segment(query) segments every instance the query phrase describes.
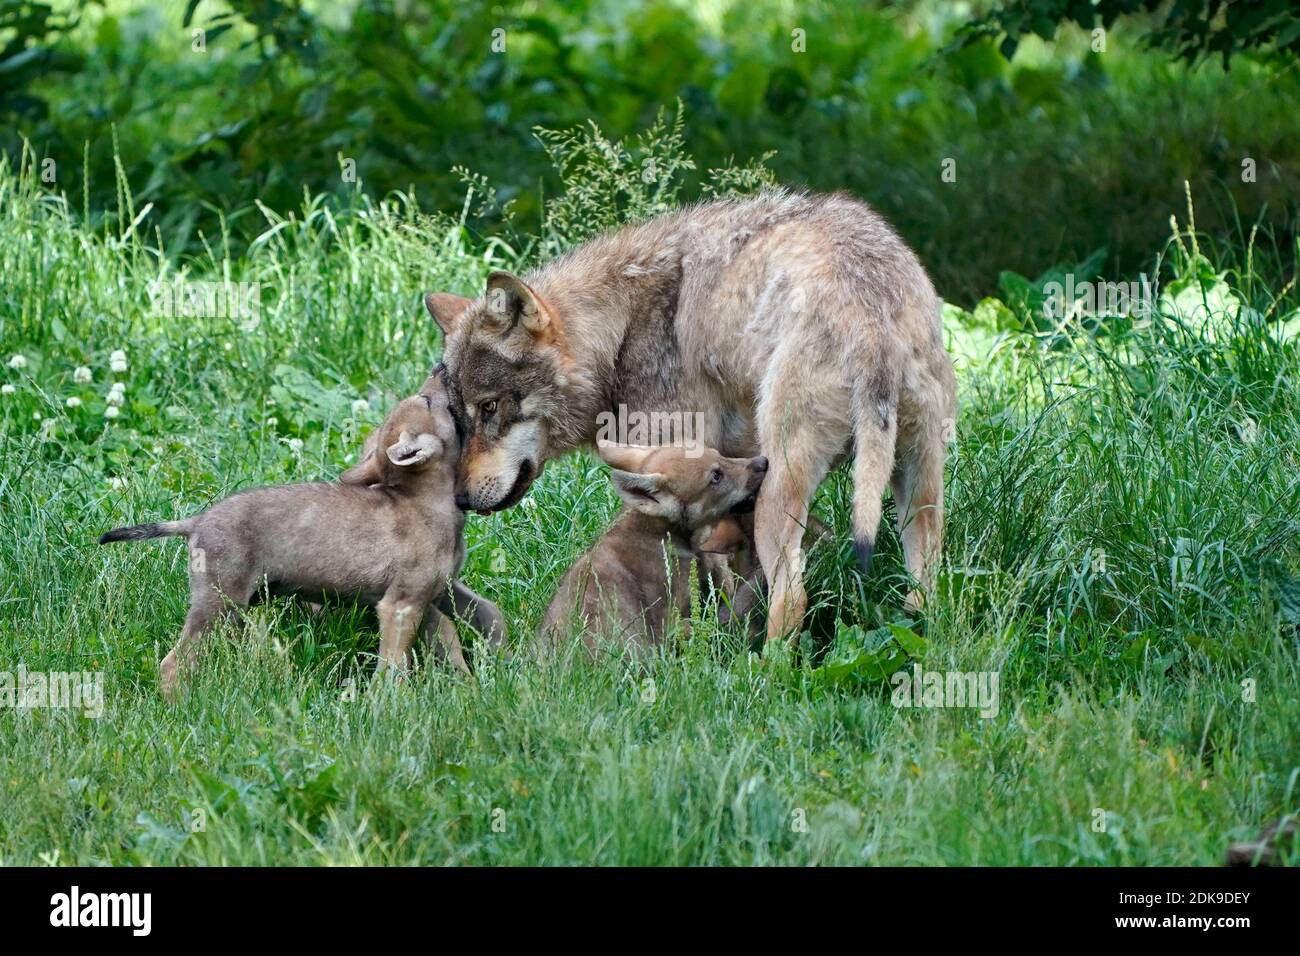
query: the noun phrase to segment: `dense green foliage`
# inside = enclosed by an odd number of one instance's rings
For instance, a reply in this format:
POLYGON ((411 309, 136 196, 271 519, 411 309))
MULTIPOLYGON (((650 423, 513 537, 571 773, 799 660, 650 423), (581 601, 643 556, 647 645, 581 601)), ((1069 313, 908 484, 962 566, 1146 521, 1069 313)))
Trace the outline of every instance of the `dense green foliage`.
POLYGON ((1109 28, 1122 16, 1146 13, 1156 18, 1147 38, 1152 45, 1173 51, 1177 56, 1189 60, 1218 55, 1226 65, 1237 52, 1256 50, 1293 54, 1300 53, 1300 9, 1290 0, 1182 0, 1173 4, 1165 0, 1004 0, 985 16, 972 23, 964 33, 964 41, 988 35, 1002 36, 1001 48, 1007 56, 1013 55, 1022 36, 1031 33, 1052 40, 1060 22, 1071 22, 1086 29, 1109 28))
MULTIPOLYGON (((475 683, 430 666, 403 683, 368 686, 376 640, 372 616, 345 605, 319 617, 280 600, 256 609, 245 635, 219 640, 190 693, 175 707, 158 698, 156 663, 184 619, 185 553, 173 542, 97 547, 104 528, 188 512, 242 486, 336 475, 356 449, 358 432, 420 381, 441 347, 418 299, 426 288, 478 289, 489 268, 516 265, 520 249, 558 248, 582 236, 583 223, 646 214, 676 199, 688 163, 668 122, 632 146, 597 134, 553 137, 563 189, 546 203, 547 231, 509 241, 474 236, 460 216, 424 215, 410 199, 337 205, 314 197, 292 214, 264 209, 262 238, 237 255, 218 245, 180 263, 187 279, 261 283, 261 315, 166 318, 151 307, 159 282, 179 275, 163 233, 139 226, 142 207, 122 182, 120 211, 96 229, 47 192, 33 168, 0 172, 0 660, 38 671, 102 670, 108 705, 97 720, 66 710, 0 708, 0 863, 652 863, 1217 864, 1228 840, 1296 808, 1300 597, 1300 295, 1273 272, 1296 273, 1296 248, 1212 244, 1183 212, 1161 260, 1147 265, 1162 290, 1151 314, 1113 323, 1070 314, 1041 328, 1026 295, 1043 286, 1006 273, 1003 296, 946 315, 961 382, 961 414, 950 466, 949 527, 941 589, 922 621, 900 616, 905 582, 896 535, 885 528, 873 574, 863 579, 850 555, 848 475, 833 474, 815 508, 837 534, 811 554, 812 612, 802 660, 749 654, 700 607, 691 638, 642 671, 614 661, 565 669, 478 654, 475 683), (1000 674, 1000 710, 894 708, 883 676, 897 666, 1000 674), (625 173, 631 154, 678 172, 650 183, 625 173)), ((502 604, 517 642, 527 641, 560 574, 614 514, 615 496, 597 463, 583 454, 553 464, 519 508, 468 524, 467 582, 502 604)), ((754 188, 762 174, 703 173, 721 190, 754 188)))
POLYGON ((956 5, 928 2, 881 4, 587 0, 500 7, 484 0, 353 0, 336 4, 247 0, 67 2, 55 13, 30 0, 0 0, 0 149, 16 158, 24 136, 55 178, 46 184, 97 214, 117 209, 117 159, 135 189, 146 227, 162 226, 174 255, 199 249, 228 230, 233 242, 246 243, 265 228, 254 199, 280 210, 296 206, 304 195, 413 192, 426 208, 455 211, 463 195, 463 166, 495 188, 495 202, 482 210, 487 231, 515 239, 540 230, 542 196, 558 188, 538 126, 564 131, 593 121, 615 138, 627 137, 681 100, 687 148, 704 169, 764 156, 780 181, 822 189, 847 188, 879 207, 919 251, 947 298, 968 302, 994 289, 1000 270, 1036 275, 1060 261, 1083 259, 1101 249, 1108 272, 1134 272, 1162 240, 1187 179, 1201 198, 1202 229, 1242 241, 1249 225, 1263 216, 1284 247, 1294 233, 1300 161, 1300 74, 1273 60, 1240 54, 1226 73, 1216 61, 1193 68, 1135 50, 1148 25, 1138 19, 1117 21, 1100 53, 1084 33, 1063 31, 1054 47, 1026 41, 1012 63, 1000 57, 993 40, 943 52, 962 25, 956 5), (1241 164, 1250 159, 1256 173, 1245 183, 1241 164))

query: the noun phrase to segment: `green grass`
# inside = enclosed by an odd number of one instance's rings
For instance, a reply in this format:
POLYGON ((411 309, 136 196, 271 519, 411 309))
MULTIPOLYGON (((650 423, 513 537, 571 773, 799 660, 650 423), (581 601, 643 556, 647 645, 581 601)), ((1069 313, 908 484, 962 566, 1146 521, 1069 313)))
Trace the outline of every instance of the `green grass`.
MULTIPOLYGON (((258 608, 244 637, 218 640, 186 697, 174 707, 158 697, 156 662, 180 629, 186 598, 183 551, 174 542, 98 547, 93 539, 107 527, 190 512, 242 486, 334 476, 390 403, 419 383, 441 348, 417 294, 433 287, 474 291, 492 266, 513 263, 514 251, 403 203, 309 204, 234 261, 216 240, 205 258, 179 263, 191 278, 263 282, 261 322, 150 316, 149 282, 176 274, 162 237, 141 229, 92 233, 28 175, 0 168, 0 360, 21 353, 27 367, 0 369, 13 391, 0 399, 0 670, 103 670, 108 706, 99 720, 62 710, 0 710, 0 863, 1218 864, 1228 841, 1300 806, 1296 572, 1300 565, 1300 398, 1294 292, 1248 263, 1247 250, 1199 248, 1184 228, 1159 267, 1171 298, 1123 338, 1015 333, 996 304, 950 314, 963 403, 950 465, 949 524, 941 592, 919 622, 926 670, 998 671, 1002 698, 994 719, 963 709, 899 709, 863 662, 901 616, 904 580, 896 535, 884 530, 874 573, 860 577, 849 549, 846 474, 828 480, 816 509, 839 533, 813 553, 808 648, 830 635, 835 643, 800 662, 741 653, 703 610, 691 641, 638 672, 613 662, 562 668, 480 656, 476 683, 430 667, 400 685, 369 686, 377 640, 372 616, 346 606, 319 618, 288 602, 258 608), (127 385, 120 416, 104 418, 112 380, 127 385), (127 351, 127 371, 108 370, 114 349, 127 351)), ((554 463, 521 508, 468 523, 467 582, 502 605, 517 641, 530 636, 561 573, 612 517, 617 500, 590 456, 554 463)), ((124 189, 122 223, 137 218, 124 189)))

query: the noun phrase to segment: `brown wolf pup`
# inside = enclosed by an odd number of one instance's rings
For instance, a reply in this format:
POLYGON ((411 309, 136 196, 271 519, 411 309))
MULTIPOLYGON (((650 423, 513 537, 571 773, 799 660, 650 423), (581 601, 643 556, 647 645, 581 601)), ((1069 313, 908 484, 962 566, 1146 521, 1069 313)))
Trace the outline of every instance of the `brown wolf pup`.
MULTIPOLYGON (((692 562, 700 573, 705 552, 729 550, 733 546, 718 524, 736 525, 729 516, 751 510, 769 466, 765 458, 727 459, 711 449, 690 450, 680 446, 645 447, 599 442, 598 455, 612 466, 611 477, 626 506, 609 530, 565 573, 540 628, 540 652, 547 653, 568 637, 574 624, 582 626, 581 636, 590 653, 597 654, 602 638, 623 642, 637 655, 657 647, 674 612, 682 619, 689 618, 692 562)), ((736 528, 733 536, 743 545, 744 535, 736 528)))
POLYGON ((771 464, 755 513, 755 547, 769 586, 768 640, 797 633, 805 607, 803 537, 814 492, 836 461, 853 457, 853 541, 864 570, 874 550, 885 487, 892 484, 907 569, 917 584, 907 601, 914 608, 932 588, 942 536, 945 452, 955 418, 955 377, 942 341, 939 299, 918 258, 873 210, 847 195, 809 195, 776 190, 748 198, 711 201, 604 235, 523 276, 493 272, 482 297, 472 300, 444 293, 426 295, 426 306, 447 337, 443 359, 465 447, 459 467, 458 499, 464 508, 490 512, 517 504, 548 460, 606 436, 610 420, 665 413, 671 431, 696 433, 659 435, 647 444, 668 444, 686 438, 730 456, 766 455, 771 464))
POLYGON ((219 620, 249 605, 265 582, 269 591, 313 597, 328 593, 354 596, 377 606, 381 633, 380 667, 402 667, 422 621, 426 638, 437 637, 450 661, 462 671, 469 671, 449 612, 471 616, 492 642, 504 637, 504 625, 495 606, 462 587, 448 591, 464 559, 463 514, 454 504, 453 493, 458 443, 443 384, 435 377, 426 382, 419 395, 400 401, 376 432, 360 462, 341 476, 339 484, 325 482, 260 488, 237 493, 198 515, 182 520, 115 529, 102 535, 100 543, 178 535, 188 538, 191 602, 182 636, 160 665, 162 690, 169 698, 177 690, 183 671, 194 664, 204 638, 219 620))

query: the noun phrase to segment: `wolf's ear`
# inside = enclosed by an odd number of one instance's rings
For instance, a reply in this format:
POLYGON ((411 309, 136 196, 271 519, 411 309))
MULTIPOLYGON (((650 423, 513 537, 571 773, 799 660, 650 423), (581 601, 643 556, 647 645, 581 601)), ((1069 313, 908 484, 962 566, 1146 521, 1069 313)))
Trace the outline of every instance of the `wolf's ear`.
POLYGON ((402 431, 399 441, 386 448, 386 455, 393 465, 404 468, 421 464, 441 454, 444 448, 443 442, 435 435, 428 433, 421 433, 412 437, 408 432, 402 431))
POLYGON ((678 500, 667 490, 665 476, 661 474, 641 474, 612 469, 610 475, 616 489, 623 500, 629 507, 651 516, 660 517, 675 517, 680 513, 678 500))
POLYGON ((472 300, 461 296, 449 293, 427 293, 424 298, 426 308, 442 332, 446 336, 450 335, 458 325, 460 319, 466 308, 470 305, 472 300))
POLYGON ((651 453, 657 449, 651 446, 624 444, 602 440, 597 440, 597 452, 601 459, 614 468, 620 469, 631 472, 639 472, 651 453))
POLYGON ((554 336, 559 328, 559 322, 548 304, 524 282, 512 274, 501 271, 494 271, 488 277, 486 291, 487 313, 499 323, 503 331, 509 331, 517 321, 536 338, 546 339, 554 336))
POLYGON ((347 485, 369 485, 379 483, 382 479, 380 462, 374 451, 374 447, 366 447, 363 451, 359 462, 342 473, 339 478, 340 482, 347 485))

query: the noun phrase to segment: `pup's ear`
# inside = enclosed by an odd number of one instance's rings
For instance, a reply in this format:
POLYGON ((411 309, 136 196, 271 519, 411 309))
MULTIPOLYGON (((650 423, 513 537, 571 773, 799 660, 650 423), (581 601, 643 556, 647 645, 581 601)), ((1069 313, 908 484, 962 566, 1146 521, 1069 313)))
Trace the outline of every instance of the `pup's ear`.
POLYGON ((494 271, 488 277, 486 290, 487 312, 500 326, 504 331, 508 331, 518 322, 536 338, 548 340, 559 331, 559 322, 554 312, 544 300, 524 282, 512 274, 501 271, 494 271))
POLYGON ((376 428, 371 430, 364 440, 358 463, 350 468, 340 475, 340 481, 345 484, 365 485, 379 482, 382 478, 380 463, 376 458, 375 453, 382 428, 376 428))
POLYGON ((442 441, 435 435, 428 433, 421 433, 413 437, 406 432, 402 432, 399 441, 389 446, 386 450, 387 458, 397 467, 410 467, 421 464, 442 453, 444 447, 442 441))
POLYGON ((639 472, 651 453, 658 449, 653 446, 636 445, 611 442, 603 439, 597 441, 597 452, 601 459, 614 468, 632 472, 639 472))
POLYGON ((664 475, 656 473, 652 474, 641 474, 612 469, 610 475, 616 489, 623 500, 628 506, 645 514, 657 517, 675 517, 680 511, 679 502, 667 489, 664 475))
POLYGON ((697 529, 692 536, 692 546, 696 551, 722 554, 732 554, 738 552, 748 544, 747 539, 738 522, 730 518, 725 518, 712 525, 697 529))
POLYGON ((445 336, 451 335, 458 324, 461 316, 472 300, 461 296, 449 293, 427 293, 424 298, 425 305, 431 316, 445 336))
POLYGON ((382 481, 381 464, 369 440, 359 462, 342 473, 339 478, 341 483, 349 485, 370 485, 382 481))

